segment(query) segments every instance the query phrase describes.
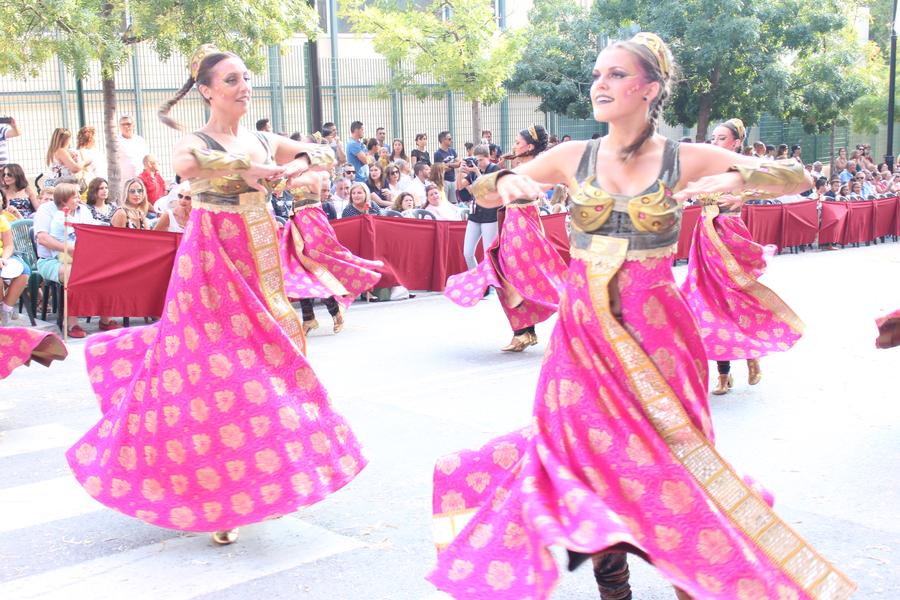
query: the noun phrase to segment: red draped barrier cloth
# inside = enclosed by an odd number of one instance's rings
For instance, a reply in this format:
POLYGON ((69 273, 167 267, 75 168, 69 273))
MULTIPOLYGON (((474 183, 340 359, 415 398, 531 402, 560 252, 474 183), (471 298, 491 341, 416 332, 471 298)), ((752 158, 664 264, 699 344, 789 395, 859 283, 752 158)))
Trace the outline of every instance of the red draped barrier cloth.
POLYGON ((819 229, 818 210, 818 202, 814 200, 810 200, 781 205, 784 209, 782 247, 787 248, 814 244, 819 229))
POLYGON ((68 314, 84 316, 158 316, 162 314, 166 291, 181 234, 156 231, 137 231, 124 228, 75 224, 77 242, 73 256, 71 277, 68 286, 68 314))
POLYGON ((701 213, 702 207, 698 205, 692 205, 684 208, 681 228, 676 249, 675 260, 688 260, 694 230, 701 213))
POLYGON ((898 206, 900 206, 900 198, 885 198, 874 200, 874 224, 872 237, 877 238, 894 235, 897 227, 897 222, 898 206))
POLYGON ((822 208, 819 231, 819 245, 828 244, 846 244, 845 228, 848 212, 848 202, 839 202, 825 201, 820 204, 822 208))
POLYGON ((847 219, 845 227, 845 244, 857 244, 871 241, 874 224, 874 206, 873 201, 855 201, 847 203, 848 207, 847 219))
POLYGON ((754 242, 761 245, 776 245, 779 251, 784 245, 783 239, 784 215, 784 204, 776 205, 747 205, 743 207, 741 218, 744 220, 754 242))

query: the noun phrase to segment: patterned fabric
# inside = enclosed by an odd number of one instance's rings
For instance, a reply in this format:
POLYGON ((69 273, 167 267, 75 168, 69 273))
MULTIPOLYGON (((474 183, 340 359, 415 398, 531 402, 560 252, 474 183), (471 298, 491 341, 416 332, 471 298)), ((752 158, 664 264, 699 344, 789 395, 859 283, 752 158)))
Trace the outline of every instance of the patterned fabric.
POLYGON ((546 547, 554 545, 589 554, 622 544, 647 557, 668 580, 698 600, 718 598, 755 599, 847 598, 854 587, 779 519, 756 490, 745 483, 715 451, 706 397, 706 361, 691 313, 673 281, 670 258, 627 260, 623 250, 573 250, 557 322, 543 364, 535 400, 534 427, 493 440, 479 450, 450 455, 439 460, 435 468, 434 529, 439 548, 446 545, 429 580, 456 598, 549 598, 558 578, 556 562, 546 547), (614 275, 619 289, 621 315, 611 313, 609 287, 614 275))
POLYGON ((900 345, 900 309, 875 320, 880 334, 876 340, 876 347, 884 349, 894 347, 900 345))
POLYGON ((773 353, 790 349, 801 337, 804 325, 797 315, 771 290, 757 281, 766 269, 766 259, 776 251, 773 246, 764 247, 752 241, 751 235, 741 219, 718 214, 718 206, 706 206, 694 230, 688 265, 688 275, 681 289, 699 324, 708 359, 721 361, 757 358, 773 353))
POLYGON ((373 288, 382 276, 374 270, 384 265, 379 261, 370 261, 355 256, 337 240, 336 235, 323 210, 317 205, 298 210, 284 229, 281 246, 281 252, 285 275, 285 287, 288 297, 293 299, 333 297, 346 308, 361 294, 373 288))
POLYGON ((54 334, 22 327, 6 327, 0 329, 0 379, 4 379, 16 368, 22 365, 28 365, 32 359, 48 367, 53 360, 63 360, 67 355, 67 351, 61 339, 54 334))
POLYGON ((26 196, 21 198, 13 198, 9 199, 9 204, 17 209, 23 218, 30 218, 34 214, 35 210, 30 200, 26 196))
POLYGON ((107 203, 104 206, 103 210, 98 209, 98 207, 91 205, 86 205, 95 221, 109 224, 113 215, 117 209, 115 205, 107 203))
POLYGON ((537 207, 533 205, 520 205, 512 204, 505 207, 505 217, 501 218, 499 236, 488 250, 485 257, 475 268, 448 278, 444 294, 451 300, 462 307, 471 307, 483 298, 489 286, 497 289, 501 304, 513 330, 519 330, 544 321, 557 311, 566 266, 559 254, 545 236, 537 207))
POLYGON ((161 320, 151 326, 131 328, 91 336, 86 345, 87 369, 103 415, 99 422, 66 453, 78 481, 95 499, 120 512, 163 527, 192 531, 223 530, 283 515, 316 502, 347 484, 366 464, 356 440, 343 418, 335 412, 325 391, 302 353, 304 346, 301 323, 284 294, 274 221, 265 209, 263 194, 253 194, 259 202, 226 208, 196 201, 177 254, 161 320))

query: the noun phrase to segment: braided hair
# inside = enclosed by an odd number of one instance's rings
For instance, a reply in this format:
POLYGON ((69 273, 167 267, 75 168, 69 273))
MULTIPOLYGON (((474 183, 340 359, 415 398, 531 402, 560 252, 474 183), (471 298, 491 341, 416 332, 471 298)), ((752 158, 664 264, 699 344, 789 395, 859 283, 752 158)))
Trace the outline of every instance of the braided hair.
MULTIPOLYGON (((660 83, 660 91, 656 97, 650 100, 648 121, 644 129, 632 143, 620 151, 619 157, 624 162, 634 157, 644 144, 648 140, 656 133, 664 105, 671 94, 675 68, 674 61, 669 59, 668 73, 663 74, 658 59, 650 49, 645 45, 630 40, 614 42, 610 47, 624 49, 635 56, 648 81, 660 83)), ((663 52, 669 53, 668 48, 662 48, 663 52)))
MULTIPOLYGON (((181 131, 185 131, 185 127, 180 123, 168 115, 171 109, 182 99, 186 96, 195 85, 211 85, 211 71, 214 66, 226 58, 236 57, 235 54, 228 52, 215 52, 204 57, 199 66, 196 79, 191 74, 182 87, 177 91, 173 97, 161 104, 158 110, 158 118, 162 123, 171 128, 181 131)), ((202 101, 209 105, 209 100, 201 95, 202 101)))

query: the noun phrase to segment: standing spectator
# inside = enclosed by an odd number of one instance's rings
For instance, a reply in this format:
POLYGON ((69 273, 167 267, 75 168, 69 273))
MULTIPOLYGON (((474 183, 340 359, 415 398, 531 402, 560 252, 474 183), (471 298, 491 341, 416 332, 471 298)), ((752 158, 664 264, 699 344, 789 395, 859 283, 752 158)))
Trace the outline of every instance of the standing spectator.
POLYGON ((105 179, 107 176, 107 168, 106 159, 96 146, 96 131, 94 127, 90 126, 85 126, 80 128, 76 136, 76 142, 78 157, 84 166, 84 180, 85 184, 89 184, 96 177, 101 177, 105 179))
MULTIPOLYGON (((489 146, 493 143, 492 132, 489 130, 482 130, 481 135, 481 143, 489 146)), ((497 146, 499 154, 502 154, 502 150, 499 146, 497 146)))
POLYGON ((465 150, 465 156, 466 158, 470 158, 474 156, 474 150, 475 144, 471 142, 465 142, 464 146, 465 150))
POLYGON ((391 205, 392 195, 383 174, 384 173, 380 164, 371 164, 369 171, 369 177, 366 183, 370 190, 371 194, 370 199, 376 203, 380 208, 386 208, 391 205))
POLYGON ((799 144, 791 146, 791 153, 790 158, 796 160, 799 164, 803 165, 802 156, 802 147, 799 144))
POLYGON ((392 162, 401 159, 405 161, 409 160, 406 153, 404 143, 402 139, 397 138, 392 141, 391 153, 390 151, 389 160, 392 162))
POLYGON ((14 118, 12 117, 4 117, 0 119, 0 167, 6 166, 9 162, 9 156, 7 144, 7 139, 19 136, 21 133, 14 118))
POLYGON ((69 150, 69 144, 71 137, 70 130, 63 128, 56 128, 53 132, 45 159, 46 170, 42 181, 43 185, 55 185, 60 179, 72 177, 82 171, 85 166, 78 158, 78 154, 69 150))
POLYGON ((443 131, 438 134, 439 149, 434 152, 434 164, 441 163, 445 165, 446 169, 443 175, 443 190, 448 201, 453 204, 457 204, 456 189, 456 170, 460 165, 457 152, 452 146, 453 140, 450 131, 443 131))
POLYGON ((367 148, 363 139, 364 133, 364 126, 362 122, 358 121, 354 121, 351 125, 351 138, 347 145, 346 153, 348 162, 355 168, 355 182, 365 182, 368 176, 367 169, 370 157, 367 152, 367 148), (363 171, 363 167, 366 167, 366 172, 363 171))
POLYGON ((335 218, 341 218, 345 209, 350 203, 350 191, 351 181, 345 177, 341 177, 336 180, 334 184, 334 189, 331 202, 332 202, 336 214, 335 218))
POLYGON ((336 126, 333 122, 325 122, 322 127, 322 134, 323 142, 333 150, 337 159, 337 163, 340 164, 347 162, 347 158, 344 146, 339 138, 336 126))
POLYGON ((459 201, 469 203, 470 209, 463 246, 463 252, 467 267, 471 269, 477 267, 476 250, 479 238, 482 242, 482 247, 485 253, 497 237, 498 231, 498 208, 485 208, 477 204, 467 188, 476 181, 478 177, 498 171, 499 167, 490 161, 490 150, 488 144, 481 144, 474 149, 474 161, 465 161, 460 169, 464 176, 459 179, 459 201))
POLYGON ((168 208, 161 214, 159 219, 155 225, 153 230, 166 231, 176 233, 183 233, 188 222, 192 208, 192 199, 190 185, 189 181, 183 181, 178 187, 177 199, 174 208, 168 208))
POLYGON ((572 137, 568 134, 564 134, 566 135, 563 135, 560 141, 560 143, 562 143, 573 140, 572 139, 572 137))
POLYGON ((834 170, 832 175, 840 173, 846 169, 848 161, 847 157, 846 148, 842 147, 838 149, 838 155, 834 159, 834 170))
MULTIPOLYGON (((382 148, 374 137, 365 141, 367 159, 367 169, 376 164, 381 164, 382 152, 382 148)), ((387 161, 385 154, 384 159, 385 165, 387 161)), ((368 173, 366 173, 366 179, 368 179, 368 173)))
POLYGON ((149 229, 146 217, 149 207, 145 186, 142 179, 135 177, 126 182, 123 188, 124 192, 122 204, 115 212, 111 220, 111 226, 116 227, 143 230, 149 229))
POLYGON ((417 162, 414 168, 414 177, 405 190, 412 193, 415 198, 417 208, 424 206, 426 198, 426 185, 430 183, 429 179, 431 172, 431 167, 428 163, 422 162, 417 162))
POLYGON ((117 207, 107 201, 109 193, 108 181, 101 177, 95 177, 88 186, 86 196, 86 201, 87 207, 94 221, 110 224, 117 207))
POLYGON ((761 141, 757 141, 753 143, 752 156, 761 159, 766 159, 766 145, 761 141))
POLYGON ((426 148, 427 144, 427 135, 424 133, 418 133, 415 137, 415 142, 416 148, 411 151, 410 155, 413 165, 423 162, 431 166, 431 160, 430 155, 426 148))
POLYGON ((788 144, 779 144, 777 148, 776 154, 775 156, 776 160, 781 160, 789 158, 788 149, 788 144))
POLYGON ((384 127, 377 127, 376 130, 375 139, 377 139, 380 147, 386 147, 386 131, 384 127))
POLYGON ((0 174, 2 174, 2 181, 0 181, 0 188, 5 194, 9 204, 17 209, 23 218, 29 218, 36 211, 39 204, 37 195, 28 182, 23 169, 19 164, 9 163, 4 167, 0 167, 0 174))
POLYGON ((350 187, 350 204, 343 209, 342 216, 344 218, 368 214, 378 215, 381 211, 370 201, 370 192, 365 183, 357 182, 350 187))
POLYGON ((273 131, 270 120, 269 118, 262 118, 257 120, 255 124, 255 129, 258 131, 271 133, 273 131))
POLYGON ((135 178, 142 168, 143 158, 149 154, 149 149, 143 137, 135 133, 133 119, 129 116, 122 116, 119 121, 120 134, 117 138, 119 157, 120 178, 124 181, 135 178))
POLYGON ((166 193, 165 183, 161 175, 158 170, 158 164, 156 159, 153 155, 149 154, 143 158, 143 170, 139 176, 144 184, 146 192, 146 198, 151 208, 159 198, 163 197, 166 193))

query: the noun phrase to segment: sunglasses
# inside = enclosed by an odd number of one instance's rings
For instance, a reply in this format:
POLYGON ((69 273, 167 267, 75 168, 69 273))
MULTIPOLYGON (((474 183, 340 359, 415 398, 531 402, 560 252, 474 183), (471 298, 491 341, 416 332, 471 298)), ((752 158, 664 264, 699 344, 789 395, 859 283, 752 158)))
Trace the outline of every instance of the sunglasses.
POLYGON ((353 171, 344 171, 344 175, 353 175, 357 172, 353 171))
POLYGON ((186 199, 191 200, 193 196, 189 195, 181 194, 180 193, 177 195, 178 199, 186 199))

